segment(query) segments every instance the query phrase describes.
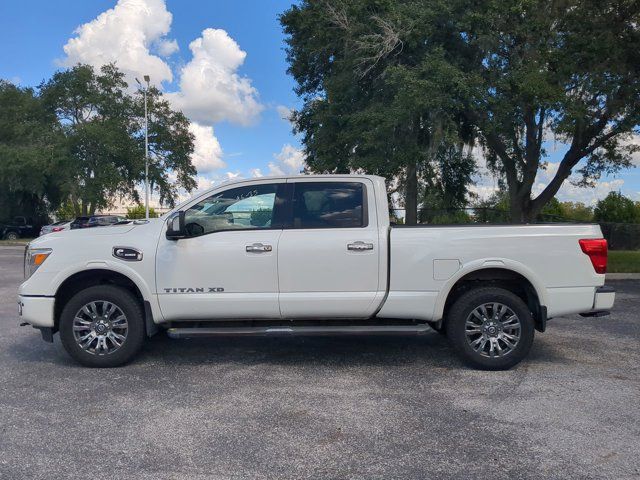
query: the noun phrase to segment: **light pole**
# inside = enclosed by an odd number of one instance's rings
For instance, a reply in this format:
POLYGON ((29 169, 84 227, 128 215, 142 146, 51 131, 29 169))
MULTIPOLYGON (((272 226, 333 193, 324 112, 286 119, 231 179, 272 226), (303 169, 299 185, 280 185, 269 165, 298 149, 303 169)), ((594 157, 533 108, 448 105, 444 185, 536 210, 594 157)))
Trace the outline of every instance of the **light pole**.
MULTIPOLYGON (((144 100, 145 122, 145 219, 149 221, 149 192, 148 169, 148 119, 147 96, 147 92, 149 88, 150 76, 148 75, 144 75, 143 78, 146 83, 146 87, 144 89, 144 100)), ((139 84, 141 88, 143 87, 140 81, 136 77, 135 81, 139 84)))

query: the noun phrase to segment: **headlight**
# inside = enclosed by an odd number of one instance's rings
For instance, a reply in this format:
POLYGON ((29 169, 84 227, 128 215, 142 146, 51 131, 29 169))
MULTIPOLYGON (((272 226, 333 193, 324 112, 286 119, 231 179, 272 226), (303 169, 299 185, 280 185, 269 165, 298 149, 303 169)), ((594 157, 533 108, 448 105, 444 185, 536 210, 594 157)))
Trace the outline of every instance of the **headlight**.
POLYGON ((25 251, 24 262, 24 276, 27 280, 44 262, 53 251, 49 248, 37 248, 31 249, 28 245, 25 251))

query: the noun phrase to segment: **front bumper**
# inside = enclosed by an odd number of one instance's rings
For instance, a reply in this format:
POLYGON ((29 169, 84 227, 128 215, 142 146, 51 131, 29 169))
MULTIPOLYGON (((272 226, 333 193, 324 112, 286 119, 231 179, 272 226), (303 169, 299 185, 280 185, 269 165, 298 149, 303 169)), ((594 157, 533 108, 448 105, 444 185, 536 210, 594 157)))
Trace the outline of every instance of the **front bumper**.
POLYGON ((20 319, 25 322, 37 328, 54 328, 54 310, 55 298, 44 296, 32 296, 18 295, 18 308, 20 319))

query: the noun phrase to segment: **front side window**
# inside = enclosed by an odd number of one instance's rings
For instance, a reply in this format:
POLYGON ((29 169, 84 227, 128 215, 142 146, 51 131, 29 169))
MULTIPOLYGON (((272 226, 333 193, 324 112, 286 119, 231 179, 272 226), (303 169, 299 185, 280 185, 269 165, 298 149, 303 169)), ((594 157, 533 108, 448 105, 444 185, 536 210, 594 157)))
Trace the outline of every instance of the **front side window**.
POLYGON ((366 226, 365 203, 364 197, 365 191, 363 184, 356 182, 302 182, 294 184, 293 207, 293 228, 358 228, 366 226))
POLYGON ((249 229, 267 229, 272 227, 274 208, 276 198, 277 184, 267 184, 263 185, 252 185, 235 188, 214 194, 189 208, 185 213, 185 228, 189 236, 198 236, 219 231, 249 229))

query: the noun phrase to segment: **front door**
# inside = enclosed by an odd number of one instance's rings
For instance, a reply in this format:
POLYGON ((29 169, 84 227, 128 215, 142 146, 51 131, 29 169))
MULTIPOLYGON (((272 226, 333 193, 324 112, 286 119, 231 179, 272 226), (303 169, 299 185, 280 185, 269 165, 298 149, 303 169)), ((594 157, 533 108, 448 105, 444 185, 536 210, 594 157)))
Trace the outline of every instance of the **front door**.
POLYGON ((277 262, 279 241, 282 233, 282 227, 276 219, 280 199, 284 192, 284 184, 268 180, 257 184, 231 187, 227 190, 219 191, 185 209, 185 226, 189 237, 175 241, 167 240, 163 235, 159 241, 156 261, 156 286, 161 310, 166 321, 244 318, 279 318, 277 262))
POLYGON ((342 181, 302 179, 289 179, 289 188, 293 190, 290 217, 280 239, 278 261, 280 289, 280 306, 283 317, 288 318, 314 317, 319 318, 354 317, 368 317, 374 313, 377 306, 376 297, 381 287, 379 283, 379 237, 376 215, 368 215, 368 205, 375 205, 372 183, 366 180, 342 181))

